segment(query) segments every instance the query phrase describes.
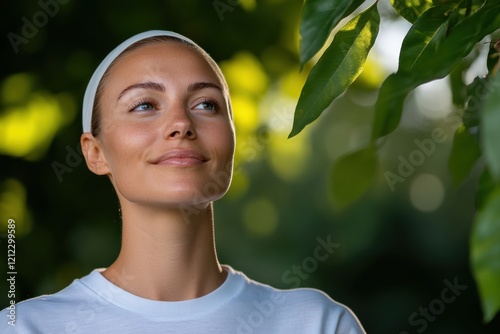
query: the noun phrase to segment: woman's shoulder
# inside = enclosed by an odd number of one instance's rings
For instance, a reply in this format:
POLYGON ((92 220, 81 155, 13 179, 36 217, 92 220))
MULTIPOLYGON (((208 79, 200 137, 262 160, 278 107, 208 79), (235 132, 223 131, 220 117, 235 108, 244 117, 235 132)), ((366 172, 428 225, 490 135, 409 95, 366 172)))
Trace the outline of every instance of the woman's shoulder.
MULTIPOLYGON (((19 302, 14 305, 15 309, 25 312, 31 309, 35 309, 39 310, 46 306, 50 305, 53 307, 67 302, 72 300, 75 295, 76 290, 76 280, 71 283, 71 284, 59 291, 51 294, 46 294, 26 299, 19 302)), ((7 308, 1 311, 3 312, 9 310, 7 308)))
POLYGON ((278 319, 282 318, 289 324, 300 323, 300 327, 307 321, 310 325, 312 329, 321 326, 327 326, 333 333, 365 333, 356 316, 349 307, 332 299, 329 295, 319 289, 308 288, 279 289, 250 279, 244 274, 240 272, 235 273, 246 281, 246 286, 240 296, 241 302, 251 306, 263 314, 270 313, 278 319))
POLYGON ((345 305, 335 300, 321 290, 313 288, 303 288, 281 289, 253 281, 256 289, 260 289, 262 294, 267 294, 270 300, 273 300, 276 304, 280 304, 286 306, 291 309, 295 309, 301 312, 309 312, 313 313, 322 312, 333 313, 337 315, 340 315, 344 313, 352 313, 352 311, 345 305))
POLYGON ((279 289, 267 284, 262 283, 249 278, 243 273, 230 268, 233 274, 241 277, 246 283, 246 291, 249 295, 261 298, 266 296, 270 299, 276 300, 276 302, 296 304, 303 306, 305 303, 311 306, 324 307, 330 307, 342 309, 347 307, 342 304, 337 302, 324 292, 314 288, 305 288, 279 289))
POLYGON ((9 333, 10 330, 18 332, 29 327, 33 323, 49 323, 58 319, 69 313, 74 313, 79 307, 79 305, 83 305, 89 301, 89 294, 87 290, 81 282, 81 279, 75 279, 73 282, 63 289, 52 294, 47 294, 23 300, 17 303, 13 303, 4 309, 0 311, 0 333, 9 333))

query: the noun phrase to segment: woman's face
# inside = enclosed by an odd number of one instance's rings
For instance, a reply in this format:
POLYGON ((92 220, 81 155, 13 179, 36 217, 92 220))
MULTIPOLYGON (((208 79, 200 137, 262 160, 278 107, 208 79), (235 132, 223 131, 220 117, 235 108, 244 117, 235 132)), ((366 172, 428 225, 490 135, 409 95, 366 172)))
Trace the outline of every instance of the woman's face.
POLYGON ((102 117, 101 131, 99 138, 102 154, 105 158, 106 170, 121 200, 150 205, 183 205, 204 204, 220 198, 228 189, 231 177, 235 143, 234 128, 229 110, 229 98, 226 88, 205 59, 189 47, 173 40, 148 44, 123 55, 109 71, 100 101, 102 117))

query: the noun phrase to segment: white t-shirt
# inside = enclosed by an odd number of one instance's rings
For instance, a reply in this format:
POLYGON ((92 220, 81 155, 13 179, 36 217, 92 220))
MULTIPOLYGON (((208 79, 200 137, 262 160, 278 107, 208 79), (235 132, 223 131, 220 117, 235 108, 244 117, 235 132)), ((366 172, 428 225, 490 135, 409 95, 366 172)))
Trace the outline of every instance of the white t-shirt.
POLYGON ((286 290, 280 290, 254 281, 228 266, 223 267, 229 273, 224 283, 214 291, 206 295, 192 300, 168 302, 145 299, 132 294, 111 283, 96 269, 83 278, 74 280, 69 286, 55 294, 42 296, 24 301, 15 305, 15 322, 12 322, 12 309, 6 308, 0 312, 0 333, 41 333, 45 334, 108 333, 187 333, 248 334, 263 333, 267 334, 282 333, 288 334, 297 333, 303 334, 320 333, 358 334, 365 333, 353 312, 345 306, 336 302, 319 290, 305 288, 286 290))

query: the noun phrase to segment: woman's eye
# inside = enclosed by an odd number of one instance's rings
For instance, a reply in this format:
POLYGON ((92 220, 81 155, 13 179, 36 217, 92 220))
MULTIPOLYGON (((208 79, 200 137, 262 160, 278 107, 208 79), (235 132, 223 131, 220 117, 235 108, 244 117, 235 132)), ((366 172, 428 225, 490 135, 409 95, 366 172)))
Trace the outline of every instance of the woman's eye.
POLYGON ((216 111, 218 106, 216 102, 208 101, 204 101, 195 106, 194 109, 198 109, 212 111, 216 111))
POLYGON ((132 106, 131 110, 134 111, 150 111, 155 109, 153 103, 149 102, 140 102, 132 106))
POLYGON ((153 105, 150 103, 143 103, 139 105, 133 108, 135 109, 132 110, 137 110, 141 111, 152 110, 154 109, 153 105))

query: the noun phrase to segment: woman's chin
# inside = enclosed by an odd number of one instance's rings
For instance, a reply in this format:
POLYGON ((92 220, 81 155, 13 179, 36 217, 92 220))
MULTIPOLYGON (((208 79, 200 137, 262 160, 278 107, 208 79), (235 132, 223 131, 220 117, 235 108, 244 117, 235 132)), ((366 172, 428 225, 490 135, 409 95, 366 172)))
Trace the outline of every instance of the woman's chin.
POLYGON ((169 192, 168 194, 164 193, 146 196, 141 198, 135 194, 135 196, 124 196, 128 202, 139 204, 142 206, 173 208, 184 207, 182 208, 192 207, 199 209, 206 208, 210 203, 219 199, 224 195, 224 192, 213 194, 207 194, 205 195, 199 192, 187 191, 177 191, 173 193, 169 192))

